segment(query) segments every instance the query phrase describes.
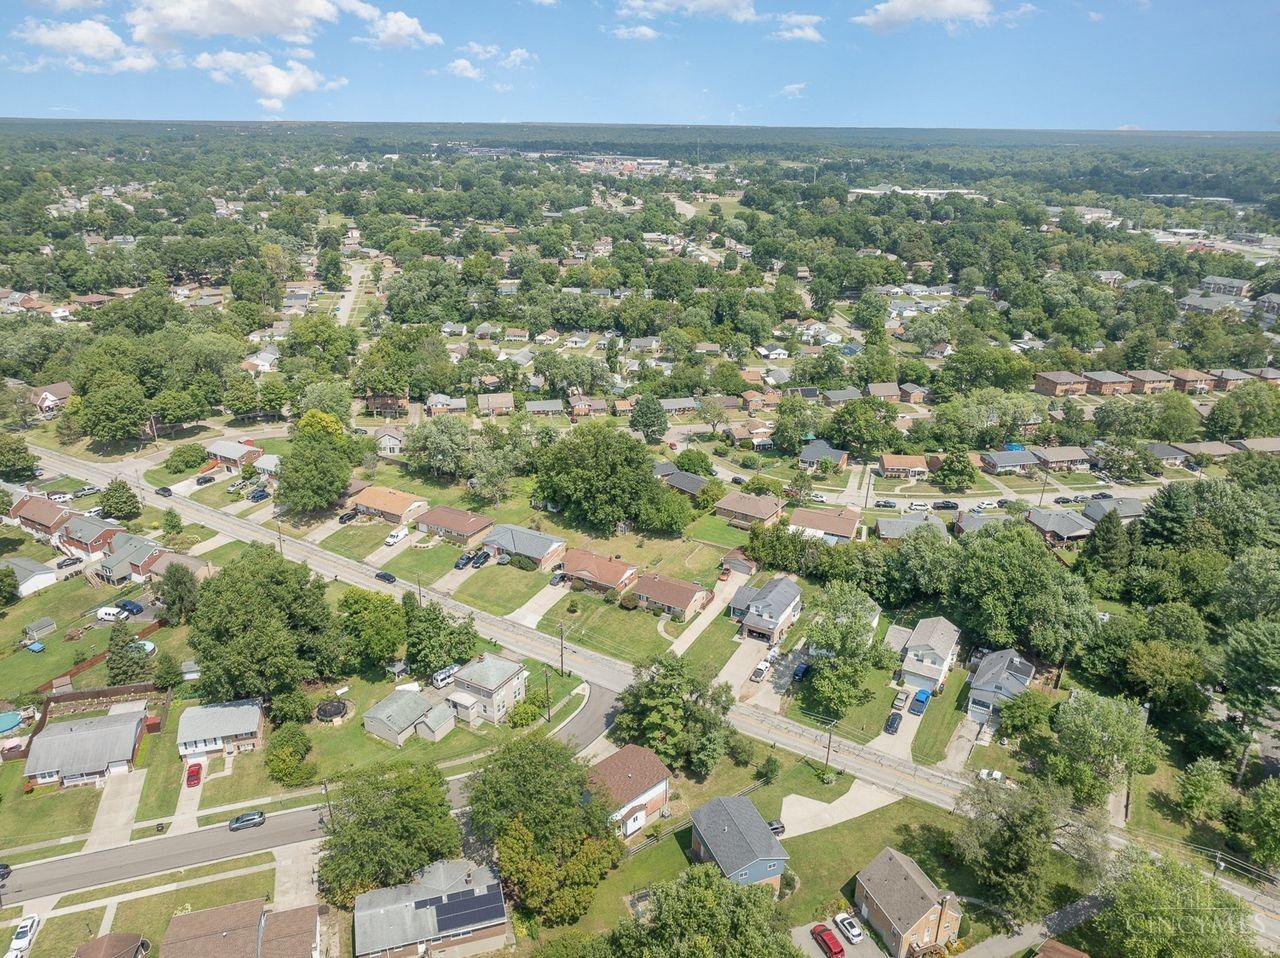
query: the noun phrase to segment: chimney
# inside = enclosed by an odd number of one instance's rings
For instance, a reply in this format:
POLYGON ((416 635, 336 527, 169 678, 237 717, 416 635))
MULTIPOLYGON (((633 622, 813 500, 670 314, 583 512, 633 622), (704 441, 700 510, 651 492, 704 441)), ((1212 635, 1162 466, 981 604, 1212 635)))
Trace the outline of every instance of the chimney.
POLYGON ((473 876, 471 870, 468 870, 465 877, 465 883, 468 887, 472 884, 473 880, 473 876))

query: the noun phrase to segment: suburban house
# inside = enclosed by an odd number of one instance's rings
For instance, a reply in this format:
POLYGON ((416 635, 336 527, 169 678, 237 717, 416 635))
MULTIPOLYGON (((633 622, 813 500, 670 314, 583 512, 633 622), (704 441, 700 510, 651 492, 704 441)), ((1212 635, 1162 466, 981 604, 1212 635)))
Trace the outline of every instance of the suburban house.
POLYGON ((489 532, 493 525, 492 520, 483 515, 445 505, 437 505, 418 515, 415 521, 418 529, 468 549, 473 547, 489 532))
POLYGON ((901 384, 899 391, 899 398, 902 403, 919 404, 925 402, 929 392, 924 387, 914 383, 901 384))
POLYGON ((911 631, 902 626, 891 626, 886 636, 888 643, 902 652, 901 676, 904 683, 911 687, 937 693, 944 685, 949 672, 957 661, 960 630, 945 617, 931 617, 919 621, 911 631))
POLYGON ((94 783, 108 775, 128 773, 132 769, 137 747, 142 735, 146 716, 145 708, 116 714, 49 723, 32 740, 23 774, 37 785, 58 784, 64 787, 94 783))
POLYGON ((481 394, 477 396, 477 411, 481 416, 509 415, 515 410, 513 393, 507 392, 481 394))
POLYGON ((1174 386, 1174 379, 1166 373, 1148 369, 1140 370, 1126 370, 1125 374, 1132 384, 1131 390, 1134 394, 1151 395, 1172 390, 1174 386))
POLYGON ((1067 371, 1045 371, 1036 374, 1033 386, 1034 392, 1053 398, 1084 395, 1087 390, 1087 383, 1084 377, 1067 371))
POLYGON ((1002 705, 1028 689, 1034 677, 1034 667, 1014 649, 1005 649, 983 655, 971 680, 966 712, 969 718, 980 723, 990 723, 993 728, 999 721, 999 711, 1002 705))
POLYGON ((837 469, 843 469, 848 463, 848 454, 843 450, 837 449, 822 439, 816 439, 805 444, 800 451, 798 458, 798 466, 805 471, 813 471, 825 460, 837 469))
POLYGON ((691 813, 691 856, 698 862, 715 862, 727 879, 739 885, 770 884, 776 892, 790 856, 770 830, 753 803, 747 796, 733 795, 714 798, 691 813))
POLYGON ((1096 524, 1109 512, 1117 512, 1122 523, 1126 525, 1143 514, 1146 504, 1143 500, 1125 497, 1100 500, 1094 500, 1087 504, 1083 511, 1083 516, 1087 519, 1096 524))
POLYGON ((403 746, 416 732, 429 741, 438 741, 454 727, 454 711, 443 702, 433 707, 423 694, 407 689, 397 689, 367 710, 361 718, 365 731, 397 747, 403 746))
POLYGON ((1280 453, 1280 437, 1260 437, 1250 439, 1232 440, 1230 444, 1240 450, 1271 454, 1280 453))
POLYGON ((445 699, 459 718, 470 725, 476 725, 483 720, 497 725, 513 706, 524 699, 528 673, 522 663, 491 653, 480 653, 476 658, 462 667, 454 676, 454 688, 445 699))
POLYGON ((956 536, 976 531, 990 523, 1011 521, 1013 517, 1004 512, 996 513, 971 510, 959 512, 954 524, 954 528, 956 536))
POLYGON ((61 410, 66 404, 73 393, 73 389, 70 383, 65 381, 61 381, 44 386, 33 388, 28 395, 29 400, 39 411, 45 417, 50 417, 61 410))
POLYGON ((727 615, 740 623, 743 633, 748 637, 765 641, 771 645, 778 643, 798 618, 802 609, 800 588, 793 580, 781 576, 771 580, 758 588, 745 585, 739 588, 729 602, 727 608, 727 615))
POLYGON ((439 860, 423 868, 410 883, 365 892, 356 897, 354 905, 354 955, 358 958, 409 958, 413 956, 470 956, 503 949, 512 937, 500 876, 492 867, 463 859, 439 860))
POLYGON ((1208 373, 1186 368, 1176 368, 1168 371, 1168 375, 1173 379, 1175 389, 1181 392, 1189 394, 1203 394, 1209 392, 1214 386, 1216 377, 1208 373))
POLYGON ((1009 474, 1026 475, 1039 466, 1039 459, 1031 452, 1025 449, 995 450, 983 452, 979 455, 983 470, 994 475, 1004 475, 1009 474))
POLYGON ((672 415, 676 415, 693 413, 697 407, 697 401, 692 397, 679 397, 675 398, 661 399, 660 404, 666 413, 672 415))
POLYGON ((610 817, 622 838, 628 838, 642 829, 651 818, 657 818, 667 806, 671 772, 653 751, 643 746, 630 743, 592 766, 588 773, 591 785, 608 798, 612 811, 610 817))
POLYGON ((278 479, 281 465, 281 458, 278 454, 268 453, 264 453, 255 461, 254 466, 256 472, 260 475, 269 477, 273 479, 278 479))
POLYGON ((408 414, 409 404, 409 391, 407 385, 401 392, 395 393, 366 391, 364 399, 366 410, 369 415, 389 418, 397 418, 408 414))
POLYGON ((228 754, 255 750, 262 741, 264 722, 261 701, 256 698, 189 707, 180 715, 177 736, 177 745, 180 756, 197 760, 213 753, 221 752, 228 754))
POLYGON ((210 459, 224 468, 228 472, 237 472, 257 459, 262 454, 262 450, 245 442, 237 442, 233 439, 216 439, 205 447, 210 459))
POLYGON ((1168 443, 1149 443, 1145 448, 1147 453, 1166 466, 1181 466, 1192 456, 1181 449, 1169 444, 1168 443))
POLYGON ((142 936, 136 933, 112 932, 82 944, 75 951, 72 958, 142 958, 148 951, 144 949, 142 936))
POLYGON ((437 393, 429 396, 424 404, 424 413, 429 416, 449 414, 465 414, 467 410, 467 401, 465 397, 450 397, 446 395, 437 393))
POLYGON ((96 575, 106 582, 116 585, 128 582, 143 582, 151 577, 156 562, 169 551, 153 540, 125 532, 119 532, 108 541, 105 553, 96 570, 96 575))
POLYGON ((362 515, 370 515, 380 518, 395 525, 401 525, 412 520, 428 506, 426 501, 412 494, 395 489, 376 485, 365 488, 350 499, 349 505, 362 515))
POLYGON ((7 568, 12 570, 16 576, 18 596, 24 598, 56 583, 60 574, 52 567, 20 555, 14 555, 0 560, 0 568, 7 568))
POLYGON ((860 389, 850 387, 844 388, 822 390, 822 397, 823 405, 832 408, 840 406, 847 402, 862 398, 862 393, 860 389))
POLYGON ((1027 513, 1027 520, 1044 538, 1049 545, 1060 545, 1086 539, 1093 528, 1095 524, 1078 512, 1068 509, 1054 510, 1032 507, 1027 513))
POLYGON ((534 416, 552 416, 564 414, 564 402, 558 398, 551 400, 530 400, 525 402, 524 411, 534 416))
POLYGON ((707 605, 711 598, 711 592, 699 584, 655 573, 648 573, 637 578, 632 593, 646 609, 657 609, 680 620, 686 620, 707 605))
POLYGON ((671 467, 662 469, 661 473, 655 469, 655 475, 669 487, 686 495, 691 499, 695 499, 709 481, 706 477, 674 468, 673 464, 668 462, 664 464, 671 467))
POLYGON ((912 532, 927 525, 936 529, 944 536, 949 535, 946 525, 935 513, 907 513, 900 516, 879 517, 876 522, 876 534, 881 540, 890 541, 904 538, 912 532))
POLYGON ((771 525, 780 519, 784 503, 775 497, 767 495, 752 495, 732 490, 715 504, 715 514, 724 519, 732 526, 739 528, 747 528, 756 523, 771 525))
POLYGON ((1228 368, 1216 368, 1207 370, 1214 380, 1211 389, 1219 391, 1230 391, 1245 382, 1251 381, 1252 377, 1240 370, 1228 368))
POLYGON ((373 436, 377 444, 378 454, 382 456, 399 456, 403 451, 405 439, 404 431, 399 427, 387 424, 374 429, 373 436))
POLYGON ((1086 382, 1087 392, 1094 395, 1109 396, 1128 394, 1132 388, 1132 384, 1129 378, 1119 373, 1107 370, 1087 371, 1082 374, 1086 382))
POLYGON ((927 461, 924 456, 912 455, 882 454, 879 459, 879 471, 882 477, 902 479, 917 479, 924 478, 928 473, 927 461))
POLYGON ((562 570, 566 577, 581 581, 587 586, 602 592, 612 589, 621 591, 629 586, 636 577, 637 568, 625 562, 601 556, 586 550, 574 548, 565 551, 562 562, 562 570))
POLYGON ((38 540, 51 542, 67 522, 78 514, 46 497, 27 494, 20 497, 10 508, 9 517, 38 540))
POLYGON ((1228 457, 1240 453, 1240 449, 1234 445, 1216 440, 1199 442, 1175 443, 1176 447, 1194 458, 1202 458, 1215 462, 1219 462, 1228 457))
POLYGON ((878 383, 869 383, 867 389, 867 395, 885 402, 895 402, 899 399, 901 392, 899 384, 895 382, 882 382, 878 383))
POLYGON ((1080 446, 1033 446, 1028 449, 1035 457, 1041 467, 1049 471, 1087 471, 1090 463, 1088 453, 1080 446))
POLYGON ((276 912, 266 912, 264 899, 227 904, 201 910, 176 914, 170 920, 160 949, 165 955, 224 956, 228 958, 318 958, 320 951, 320 931, 319 908, 313 904, 276 912))
POLYGON ((892 848, 885 848, 857 874, 854 891, 854 904, 860 916, 876 933, 894 958, 910 958, 936 946, 945 948, 957 940, 962 914, 958 899, 949 892, 941 892, 911 858, 892 848))
POLYGON ((859 510, 849 507, 844 507, 837 509, 820 509, 800 507, 794 509, 789 519, 789 527, 791 531, 797 531, 810 538, 819 538, 831 545, 844 544, 857 538, 860 515, 859 510))
POLYGON ((513 557, 523 557, 534 563, 538 570, 550 569, 559 563, 564 555, 566 544, 564 539, 520 526, 509 524, 496 524, 483 538, 483 546, 495 556, 506 555, 513 557))

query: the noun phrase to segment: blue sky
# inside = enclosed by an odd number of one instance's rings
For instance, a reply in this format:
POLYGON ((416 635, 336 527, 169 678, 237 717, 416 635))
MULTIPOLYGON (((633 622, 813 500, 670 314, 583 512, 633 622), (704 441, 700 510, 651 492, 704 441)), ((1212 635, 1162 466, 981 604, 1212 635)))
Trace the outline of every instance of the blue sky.
POLYGON ((851 126, 1242 130, 1280 130, 1280 13, 1274 0, 672 0, 2 0, 0 30, 8 40, 0 57, 0 111, 8 115, 87 118, 625 122, 851 126))

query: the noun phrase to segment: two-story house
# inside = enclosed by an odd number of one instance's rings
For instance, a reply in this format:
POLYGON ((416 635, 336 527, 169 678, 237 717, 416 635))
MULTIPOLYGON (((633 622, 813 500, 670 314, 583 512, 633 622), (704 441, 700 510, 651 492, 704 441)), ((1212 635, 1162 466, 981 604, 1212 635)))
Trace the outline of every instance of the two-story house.
POLYGON ((949 671, 956 663, 959 645, 959 629, 943 616, 921 619, 909 633, 902 627, 894 626, 886 636, 891 645, 901 649, 903 659, 901 669, 903 681, 910 687, 937 693, 945 683, 949 671))
POLYGON ((911 958, 937 946, 944 948, 957 940, 962 916, 959 900, 949 892, 941 892, 914 860, 893 848, 885 848, 857 874, 854 891, 854 904, 862 919, 871 926, 894 958, 911 958))
POLYGON ((999 723, 999 712, 1002 705, 1028 689, 1034 677, 1034 667, 1014 649, 1006 649, 986 654, 979 663, 970 685, 968 702, 966 711, 969 718, 979 723, 988 723, 993 727, 999 723))
POLYGON ((780 642, 799 616, 802 609, 800 588, 793 580, 783 577, 776 577, 758 588, 747 586, 740 587, 728 603, 727 613, 729 617, 739 622, 744 636, 761 640, 773 645, 780 642))
POLYGON ((790 856, 770 830, 751 800, 747 796, 733 795, 714 798, 691 813, 691 845, 690 852, 695 862, 715 862, 727 879, 739 885, 768 884, 777 890, 790 856))
POLYGON ((480 653, 477 658, 462 667, 454 676, 454 688, 446 698, 459 720, 473 726, 485 721, 496 724, 502 721, 513 707, 525 697, 528 674, 522 663, 492 653, 480 653))

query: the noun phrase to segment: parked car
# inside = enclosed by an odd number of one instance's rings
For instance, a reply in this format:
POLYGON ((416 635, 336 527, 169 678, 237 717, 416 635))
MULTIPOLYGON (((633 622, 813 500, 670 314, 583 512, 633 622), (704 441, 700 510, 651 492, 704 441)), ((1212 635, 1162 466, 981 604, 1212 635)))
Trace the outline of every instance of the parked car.
POLYGON ((908 506, 908 511, 917 512, 924 512, 929 510, 928 504, 922 501, 911 501, 908 506))
POLYGON ((98 517, 102 515, 103 510, 101 506, 93 506, 85 511, 85 516, 98 517))
POLYGON ((500 566, 504 566, 510 564, 511 560, 510 556, 504 553, 500 555, 495 559, 495 563, 500 566))
POLYGON ((356 510, 352 510, 338 515, 338 521, 341 526, 349 523, 357 518, 359 514, 356 510))
POLYGON ((189 765, 186 775, 186 787, 197 787, 201 782, 203 765, 199 763, 189 765))
POLYGON ((727 581, 730 576, 730 569, 726 567, 721 568, 718 576, 718 581, 727 581))
POLYGON ((82 498, 101 492, 99 487, 89 484, 91 485, 86 485, 75 491, 74 496, 76 498, 82 498))
POLYGON ((9 865, 4 863, 0 863, 0 881, 6 881, 12 874, 12 867, 9 865))
POLYGON ((361 427, 353 427, 352 430, 353 434, 360 435, 368 435, 369 433, 368 429, 361 427))
POLYGON ((461 665, 454 663, 434 673, 431 680, 433 688, 442 689, 453 683, 455 674, 460 670, 461 665))
POLYGON ((762 682, 765 676, 771 667, 771 663, 767 659, 760 662, 753 671, 750 676, 750 681, 756 683, 762 682))
POLYGON ((914 715, 923 715, 930 699, 932 694, 928 689, 919 689, 913 698, 908 708, 909 712, 914 715))
POLYGON ((951 500, 940 500, 933 503, 933 508, 935 511, 954 510, 958 510, 960 507, 958 502, 951 500))
POLYGON ((977 509, 982 510, 997 509, 997 502, 990 500, 982 500, 977 505, 977 509))
POLYGON ((877 500, 873 503, 874 508, 889 509, 897 509, 898 506, 895 500, 880 499, 882 500, 877 500))
POLYGON ((388 584, 393 584, 397 581, 397 577, 392 573, 384 571, 375 572, 374 578, 388 584))
POLYGON ((774 835, 779 837, 785 834, 785 824, 780 820, 772 820, 767 823, 767 826, 774 835))
POLYGON ((1108 500, 1114 498, 1111 493, 1103 491, 1092 494, 1091 499, 1096 500, 1108 500))
POLYGON ((794 668, 792 678, 793 682, 797 682, 802 681, 807 674, 810 667, 808 662, 801 662, 794 668))
POLYGON ((76 556, 70 556, 59 560, 56 564, 56 568, 59 570, 72 567, 81 563, 82 559, 76 556))
POLYGON ((1080 494, 1073 497, 1072 501, 1075 503, 1088 503, 1090 500, 1090 496, 1086 494, 1080 494))
POLYGON ((1068 505, 1072 504, 1072 498, 1065 496, 1058 496, 1053 499, 1054 504, 1059 505, 1068 505))
POLYGON ((474 553, 471 551, 467 551, 462 553, 460 557, 455 561, 454 568, 456 570, 460 570, 468 567, 474 557, 474 553))
POLYGON ((66 503, 72 501, 73 495, 68 492, 56 492, 48 495, 48 499, 52 502, 59 503, 66 503))
POLYGON ((852 916, 845 912, 841 912, 834 917, 833 922, 841 934, 850 945, 858 945, 864 938, 864 933, 852 916))
POLYGON ((23 918, 15 930, 9 948, 20 953, 29 949, 38 929, 40 922, 38 916, 30 915, 23 918))
POLYGON ((409 532, 408 527, 399 527, 387 535, 384 539, 384 546, 393 546, 404 540, 408 536, 409 532))
POLYGON ((818 492, 810 492, 809 497, 810 501, 825 503, 827 500, 825 495, 818 492))
POLYGON ((825 924, 819 924, 810 929, 810 935, 820 950, 826 958, 844 958, 844 949, 835 935, 825 924))
POLYGON ((172 489, 166 486, 163 486, 156 489, 155 491, 157 495, 166 498, 172 497, 173 493, 172 489))
POLYGON ((902 715, 898 712, 891 712, 887 718, 884 727, 884 733, 892 735, 897 734, 902 721, 902 715))
POLYGON ((98 621, 107 622, 114 622, 127 620, 130 614, 128 611, 114 606, 99 608, 96 613, 96 617, 98 621))
POLYGON ((134 600, 124 599, 115 603, 116 607, 125 611, 130 615, 141 615, 144 611, 144 607, 134 600))
POLYGON ((1008 505, 1011 500, 1004 498, 996 500, 996 507, 1002 509, 1008 505))
POLYGON ((979 777, 981 780, 999 783, 1004 779, 1003 773, 998 770, 987 769, 985 768, 980 770, 979 777))
POLYGON ((230 495, 238 492, 249 484, 247 480, 237 480, 229 485, 226 490, 230 495))
POLYGON ((554 586, 558 586, 567 578, 563 572, 555 572, 550 579, 550 585, 554 586))
POLYGON ((906 691, 899 691, 896 695, 892 704, 892 708, 896 711, 901 711, 906 707, 908 700, 908 695, 906 691))
POLYGON ((270 497, 270 493, 267 489, 257 488, 245 498, 250 502, 255 503, 259 503, 264 501, 270 497))
POLYGON ((267 817, 264 812, 255 810, 243 813, 235 817, 228 822, 228 827, 231 832, 234 832, 263 825, 267 817))
POLYGON ((198 487, 206 486, 215 482, 217 477, 208 474, 197 476, 195 480, 195 485, 198 487))
POLYGON ((746 485, 746 478, 740 475, 734 475, 731 480, 732 484, 737 485, 746 485))
POLYGON ((486 550, 482 550, 476 554, 471 563, 472 567, 477 569, 483 566, 492 558, 492 554, 486 550))

